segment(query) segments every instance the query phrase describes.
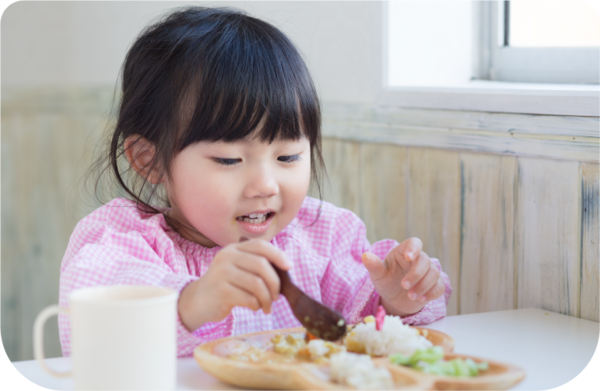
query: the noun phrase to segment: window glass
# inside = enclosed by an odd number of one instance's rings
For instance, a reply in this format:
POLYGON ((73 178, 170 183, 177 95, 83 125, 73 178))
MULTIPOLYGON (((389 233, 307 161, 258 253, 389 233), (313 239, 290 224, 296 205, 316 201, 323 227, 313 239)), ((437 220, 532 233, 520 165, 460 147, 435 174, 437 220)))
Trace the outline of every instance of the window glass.
POLYGON ((509 33, 508 40, 509 46, 516 47, 581 47, 600 46, 600 17, 592 5, 580 0, 545 0, 541 1, 508 1, 509 15, 509 33))

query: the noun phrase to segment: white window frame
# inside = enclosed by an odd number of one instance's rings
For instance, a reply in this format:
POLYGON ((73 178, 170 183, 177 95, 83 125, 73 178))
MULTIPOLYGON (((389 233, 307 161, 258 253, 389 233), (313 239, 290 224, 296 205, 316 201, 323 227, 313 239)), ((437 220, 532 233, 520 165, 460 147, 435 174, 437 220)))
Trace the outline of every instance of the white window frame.
MULTIPOLYGON (((376 103, 381 106, 477 111, 580 116, 600 116, 600 86, 596 84, 577 84, 527 83, 487 80, 474 80, 453 86, 439 87, 391 87, 388 82, 388 17, 388 2, 384 0, 381 4, 380 20, 382 28, 382 36, 380 50, 381 89, 376 103)), ((498 15, 494 14, 486 2, 476 2, 478 9, 475 14, 479 16, 483 44, 494 36, 484 32, 486 18, 490 21, 498 21, 498 15)), ((478 69, 489 69, 492 54, 483 52, 478 57, 480 62, 478 69)))

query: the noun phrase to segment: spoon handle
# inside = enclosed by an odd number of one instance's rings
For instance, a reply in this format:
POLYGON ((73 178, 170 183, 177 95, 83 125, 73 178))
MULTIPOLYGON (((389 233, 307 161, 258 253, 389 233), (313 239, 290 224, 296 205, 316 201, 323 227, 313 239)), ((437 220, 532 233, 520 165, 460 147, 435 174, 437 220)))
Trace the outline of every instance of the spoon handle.
POLYGON ((280 279, 280 293, 284 295, 291 306, 294 307, 298 300, 304 293, 296 286, 292 282, 288 272, 283 270, 272 264, 280 279))

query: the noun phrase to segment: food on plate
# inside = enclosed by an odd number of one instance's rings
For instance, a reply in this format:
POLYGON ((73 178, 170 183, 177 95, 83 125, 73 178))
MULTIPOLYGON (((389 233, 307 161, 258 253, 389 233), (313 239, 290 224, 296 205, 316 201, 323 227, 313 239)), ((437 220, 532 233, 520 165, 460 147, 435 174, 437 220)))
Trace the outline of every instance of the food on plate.
POLYGON ((350 353, 344 351, 330 355, 330 379, 335 382, 356 389, 390 389, 394 387, 392 376, 388 369, 375 366, 370 356, 361 354, 350 353))
POLYGON ((372 356, 386 356, 393 353, 401 353, 404 355, 411 355, 418 349, 424 349, 434 346, 431 342, 421 335, 418 330, 407 325, 404 325, 399 317, 386 315, 381 323, 376 322, 376 318, 372 316, 365 317, 364 323, 360 323, 354 326, 344 339, 344 344, 349 352, 368 354, 372 356))
POLYGON ((428 374, 433 374, 442 376, 463 377, 471 377, 478 376, 481 371, 486 371, 489 365, 486 361, 478 363, 469 358, 463 359, 457 358, 447 361, 443 360, 444 354, 443 349, 438 346, 429 348, 416 350, 412 355, 405 355, 401 353, 397 353, 389 355, 389 360, 395 364, 408 366, 428 374))
POLYGON ((249 345, 244 344, 240 344, 232 349, 230 353, 227 356, 227 358, 238 361, 254 362, 258 362, 262 360, 265 356, 266 351, 261 348, 249 345))
POLYGON ((277 335, 272 338, 271 342, 273 345, 273 350, 278 353, 286 355, 291 356, 297 355, 300 351, 306 349, 306 344, 305 340, 301 336, 293 334, 286 335, 277 335))
POLYGON ((308 333, 296 333, 276 335, 270 339, 269 343, 260 348, 252 346, 237 346, 227 357, 240 361, 265 362, 281 362, 308 361, 316 363, 327 363, 331 355, 339 352, 346 351, 373 356, 386 356, 393 353, 400 353, 405 356, 409 356, 419 349, 425 349, 434 345, 418 332, 419 330, 403 324, 400 318, 379 313, 377 317, 371 316, 365 317, 362 323, 352 326, 348 326, 349 332, 342 341, 331 342, 316 338, 308 333))
POLYGON ((346 350, 345 346, 326 341, 319 339, 310 339, 308 343, 306 343, 306 338, 292 334, 286 335, 277 335, 270 340, 273 345, 273 349, 275 352, 289 356, 294 356, 299 359, 307 359, 313 362, 320 363, 327 362, 331 354, 337 353, 346 350))
POLYGON ((328 341, 318 340, 311 340, 308 344, 308 348, 310 355, 311 361, 320 362, 325 361, 324 359, 330 358, 332 354, 334 354, 346 351, 346 347, 342 345, 336 344, 328 341))
POLYGON ((360 325, 348 326, 349 338, 334 343, 310 337, 303 328, 297 328, 260 332, 219 339, 199 346, 194 351, 194 356, 201 367, 221 380, 244 388, 263 389, 381 389, 397 388, 414 389, 506 389, 522 380, 525 374, 523 370, 513 365, 484 360, 450 353, 453 345, 451 337, 437 331, 404 326, 398 318, 385 317, 366 317, 360 325), (406 354, 404 347, 396 348, 399 341, 408 342, 411 351, 406 354), (353 344, 366 355, 347 351, 353 344), (373 357, 389 350, 401 350, 382 357, 373 357), (423 339, 427 335, 436 346, 423 339), (384 349, 379 346, 388 344, 393 347, 384 349), (415 348, 419 343, 428 346, 415 348))

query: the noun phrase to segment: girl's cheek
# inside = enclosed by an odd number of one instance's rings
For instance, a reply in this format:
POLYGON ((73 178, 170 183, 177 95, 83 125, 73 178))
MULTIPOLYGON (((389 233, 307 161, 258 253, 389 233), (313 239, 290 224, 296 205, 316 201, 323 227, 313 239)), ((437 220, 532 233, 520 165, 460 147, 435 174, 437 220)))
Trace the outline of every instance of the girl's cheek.
POLYGON ((292 176, 288 175, 290 195, 291 201, 293 201, 294 207, 299 210, 304 199, 307 195, 310 184, 310 163, 305 166, 301 167, 296 174, 292 176))

